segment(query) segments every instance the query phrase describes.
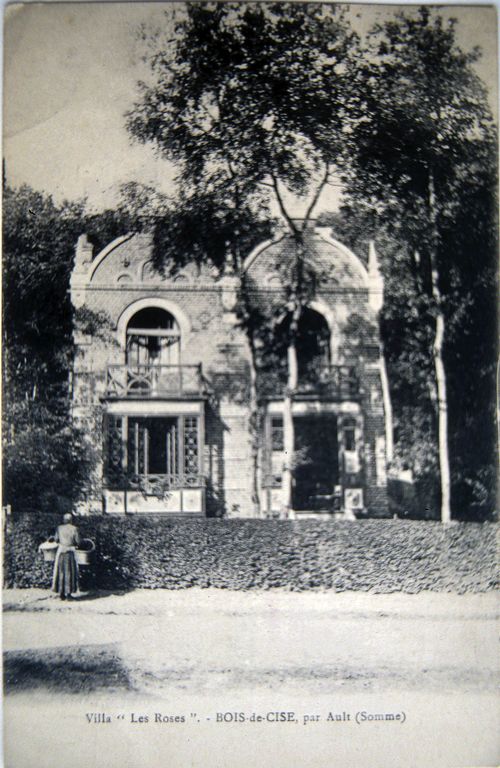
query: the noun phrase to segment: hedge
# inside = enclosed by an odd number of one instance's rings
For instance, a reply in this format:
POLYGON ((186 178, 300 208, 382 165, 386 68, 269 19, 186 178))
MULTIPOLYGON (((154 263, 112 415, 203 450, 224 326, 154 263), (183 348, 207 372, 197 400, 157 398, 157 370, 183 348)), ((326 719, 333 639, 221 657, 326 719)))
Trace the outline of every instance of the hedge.
MULTIPOLYGON (((496 545, 498 526, 492 523, 458 523, 447 527, 435 522, 394 520, 334 521, 264 521, 248 519, 199 519, 183 520, 161 517, 99 517, 79 518, 78 523, 82 535, 92 538, 96 544, 94 564, 90 569, 81 569, 82 588, 101 589, 216 587, 240 590, 282 588, 293 590, 325 589, 415 593, 423 590, 469 592, 489 591, 497 586, 496 545)), ((53 515, 26 515, 9 521, 4 541, 4 584, 8 587, 50 587, 52 565, 44 562, 37 547, 55 529, 61 518, 53 515)))

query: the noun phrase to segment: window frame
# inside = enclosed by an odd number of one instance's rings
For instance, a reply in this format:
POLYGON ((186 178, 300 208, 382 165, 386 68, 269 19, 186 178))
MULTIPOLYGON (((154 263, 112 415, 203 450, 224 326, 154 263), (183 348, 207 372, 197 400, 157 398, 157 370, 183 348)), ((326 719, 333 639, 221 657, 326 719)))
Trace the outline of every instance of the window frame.
POLYGON ((187 477, 203 477, 203 414, 148 415, 142 414, 106 414, 104 426, 104 479, 108 487, 129 486, 131 478, 136 477, 147 479, 155 477, 176 478, 176 482, 180 482, 187 477), (143 433, 142 462, 140 457, 141 445, 137 437, 140 433, 140 421, 150 421, 155 419, 175 422, 175 438, 176 472, 168 472, 169 456, 167 447, 165 451, 165 467, 163 472, 149 472, 147 424, 143 433), (186 472, 186 442, 185 433, 187 419, 196 422, 194 429, 196 436, 195 444, 196 454, 196 472, 192 468, 186 472), (118 454, 118 461, 110 462, 110 453, 118 454), (135 430, 136 440, 130 440, 130 431, 131 427, 135 430), (136 471, 142 463, 144 469, 141 473, 136 471))

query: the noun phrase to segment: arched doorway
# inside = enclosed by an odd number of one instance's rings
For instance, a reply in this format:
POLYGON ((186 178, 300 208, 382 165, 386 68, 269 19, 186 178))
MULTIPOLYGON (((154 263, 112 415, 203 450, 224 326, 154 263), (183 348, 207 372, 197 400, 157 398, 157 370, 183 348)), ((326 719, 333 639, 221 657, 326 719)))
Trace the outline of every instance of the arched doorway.
POLYGON ((314 383, 321 375, 321 371, 330 365, 330 330, 324 317, 318 312, 309 308, 304 308, 300 318, 296 343, 299 386, 309 382, 314 383))
MULTIPOLYGON (((339 462, 336 414, 324 408, 294 408, 293 420, 294 426, 294 456, 292 504, 296 511, 312 511, 331 510, 336 486, 339 481, 339 462)), ((331 365, 331 335, 330 328, 324 316, 314 309, 307 307, 302 311, 295 340, 298 379, 294 400, 317 403, 323 399, 327 400, 334 385, 330 387, 331 365)), ((276 486, 281 482, 281 469, 286 459, 284 452, 283 417, 277 414, 268 416, 267 438, 269 471, 268 481, 276 486)), ((287 349, 290 342, 290 330, 291 316, 287 315, 275 328, 274 341, 274 352, 277 362, 276 369, 279 373, 281 388, 275 390, 275 395, 282 397, 287 380, 287 349)))
MULTIPOLYGON (((324 380, 330 367, 330 329, 324 316, 315 310, 307 307, 302 310, 295 341, 298 369, 298 391, 312 391, 318 384, 324 380)), ((287 349, 290 341, 290 334, 291 314, 287 315, 277 323, 266 341, 262 346, 260 354, 259 369, 265 376, 266 394, 276 394, 287 385, 288 369, 287 349)))

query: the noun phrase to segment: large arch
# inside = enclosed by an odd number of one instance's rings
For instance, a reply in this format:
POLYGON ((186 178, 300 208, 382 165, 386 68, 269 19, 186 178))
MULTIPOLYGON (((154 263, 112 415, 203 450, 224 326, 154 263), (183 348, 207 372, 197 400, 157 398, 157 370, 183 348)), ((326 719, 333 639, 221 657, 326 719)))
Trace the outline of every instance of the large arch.
POLYGON ((286 236, 286 234, 282 234, 277 237, 273 239, 269 239, 257 245, 250 253, 245 259, 243 265, 243 272, 246 273, 251 266, 259 255, 268 248, 281 242, 286 236))
POLYGON ((325 242, 337 249, 367 286, 368 276, 368 272, 365 266, 358 256, 344 244, 330 236, 330 227, 317 227, 315 231, 318 237, 325 242))
POLYGON ((89 283, 93 278, 95 273, 100 265, 110 253, 116 249, 117 247, 131 239, 134 235, 134 233, 130 233, 118 237, 102 249, 92 262, 90 266, 90 271, 88 277, 89 283))
POLYGON ((139 311, 143 309, 152 308, 162 309, 171 314, 179 326, 181 337, 181 344, 183 348, 188 340, 191 329, 191 325, 189 319, 182 309, 175 302, 156 296, 152 296, 137 300, 128 305, 122 312, 117 323, 117 338, 122 349, 126 349, 126 341, 127 327, 132 317, 139 311))
MULTIPOLYGON (((333 247, 344 260, 350 265, 354 272, 363 282, 366 286, 368 283, 368 272, 365 266, 361 260, 355 253, 342 243, 330 236, 330 227, 315 227, 314 232, 315 237, 333 247)), ((246 258, 243 265, 243 272, 247 272, 264 251, 278 244, 287 237, 290 233, 284 233, 273 239, 267 240, 257 245, 246 258)))

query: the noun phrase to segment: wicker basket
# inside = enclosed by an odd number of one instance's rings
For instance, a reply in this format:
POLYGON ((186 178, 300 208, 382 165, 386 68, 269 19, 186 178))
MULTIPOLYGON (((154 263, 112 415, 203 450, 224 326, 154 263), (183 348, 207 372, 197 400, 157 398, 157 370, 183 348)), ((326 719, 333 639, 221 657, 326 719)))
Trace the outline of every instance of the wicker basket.
POLYGON ((85 546, 85 548, 80 548, 75 550, 76 560, 79 566, 84 566, 90 564, 95 550, 95 546, 94 542, 90 539, 83 539, 79 547, 85 546))
POLYGON ((50 537, 47 541, 42 542, 39 547, 39 551, 42 555, 45 562, 54 562, 55 560, 58 547, 58 543, 55 541, 54 537, 50 537))

